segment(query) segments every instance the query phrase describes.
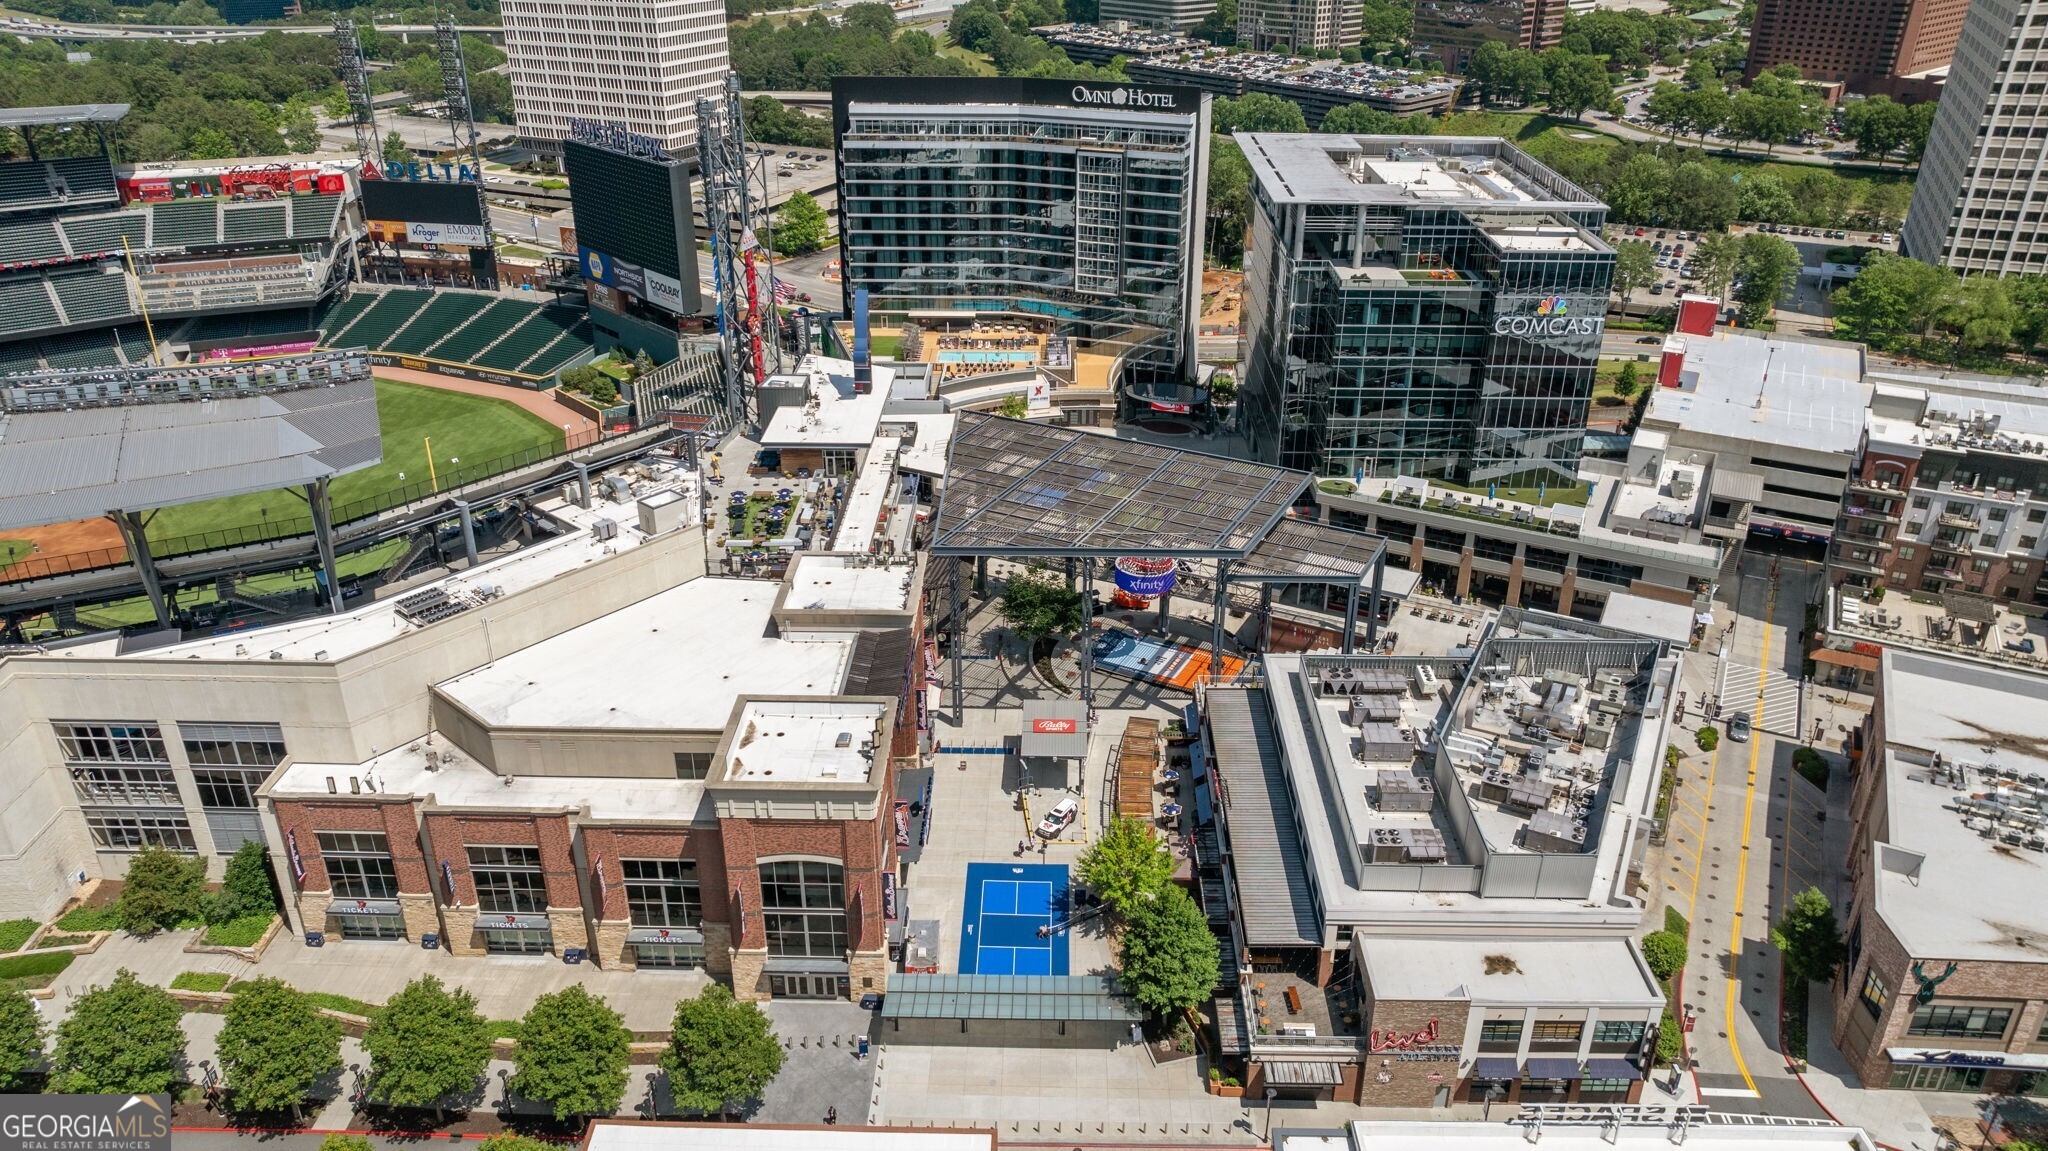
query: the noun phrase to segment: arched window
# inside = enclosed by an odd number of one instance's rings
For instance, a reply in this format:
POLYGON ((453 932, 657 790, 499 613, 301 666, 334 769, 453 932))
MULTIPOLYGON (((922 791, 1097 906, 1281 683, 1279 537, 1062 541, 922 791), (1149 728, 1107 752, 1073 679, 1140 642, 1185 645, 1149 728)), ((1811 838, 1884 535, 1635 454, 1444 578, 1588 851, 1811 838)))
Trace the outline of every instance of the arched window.
POLYGON ((846 950, 845 903, 843 867, 836 862, 805 860, 763 861, 759 867, 763 918, 769 955, 842 958, 846 950))

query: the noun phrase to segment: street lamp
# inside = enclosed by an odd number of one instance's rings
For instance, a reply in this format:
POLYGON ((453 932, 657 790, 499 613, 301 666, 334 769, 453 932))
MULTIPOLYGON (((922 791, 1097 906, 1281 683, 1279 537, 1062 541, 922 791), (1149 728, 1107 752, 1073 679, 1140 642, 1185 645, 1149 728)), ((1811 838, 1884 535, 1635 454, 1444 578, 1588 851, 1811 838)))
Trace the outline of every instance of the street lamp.
POLYGON ((1268 1085, 1264 1090, 1264 1096, 1266 1108, 1264 1140, 1270 1143, 1272 1135, 1272 1126, 1271 1113, 1273 1102, 1278 1093, 1277 1088, 1268 1085))
POLYGON ((1499 1083, 1488 1085, 1483 1098, 1483 1108, 1482 1121, 1490 1120, 1490 1109, 1492 1104, 1504 1097, 1504 1092, 1499 1083))

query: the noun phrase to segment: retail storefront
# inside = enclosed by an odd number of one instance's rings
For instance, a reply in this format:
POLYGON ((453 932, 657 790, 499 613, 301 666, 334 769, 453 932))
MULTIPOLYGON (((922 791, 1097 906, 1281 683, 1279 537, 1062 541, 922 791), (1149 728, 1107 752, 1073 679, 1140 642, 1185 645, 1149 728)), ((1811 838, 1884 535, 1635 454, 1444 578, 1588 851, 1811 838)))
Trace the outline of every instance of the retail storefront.
POLYGON ((395 900, 336 899, 328 908, 328 917, 336 933, 342 938, 352 940, 402 940, 406 938, 406 928, 400 904, 395 900))
POLYGON ((554 947, 552 925, 545 915, 502 914, 481 916, 477 919, 476 930, 487 953, 510 955, 541 955, 550 953, 554 947))

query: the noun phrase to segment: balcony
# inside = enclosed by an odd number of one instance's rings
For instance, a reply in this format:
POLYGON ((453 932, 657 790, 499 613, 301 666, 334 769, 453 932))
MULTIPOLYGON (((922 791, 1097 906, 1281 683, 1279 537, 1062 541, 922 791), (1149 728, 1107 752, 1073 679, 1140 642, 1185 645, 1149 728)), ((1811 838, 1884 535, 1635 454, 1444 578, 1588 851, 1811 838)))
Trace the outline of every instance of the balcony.
POLYGON ((1850 492, 1885 493, 1903 496, 1903 490, 1894 483, 1886 480, 1858 476, 1851 478, 1848 485, 1850 492))
POLYGON ((1938 525, 1945 528, 1967 529, 1973 531, 1977 530, 1981 524, 1980 517, 1973 511, 1968 512, 1949 510, 1943 510, 1937 518, 1938 525))
POLYGON ((1935 552, 1958 555, 1968 555, 1971 549, 1970 542, 1967 538, 1948 535, 1939 535, 1930 543, 1930 548, 1935 552))
POLYGON ((1924 570, 1923 577, 1948 582, 1959 582, 1963 579, 1963 575, 1959 570, 1952 568, 1938 568, 1930 567, 1924 570))
POLYGON ((1881 506, 1849 504, 1844 507, 1845 514, 1855 519, 1896 524, 1901 522, 1898 505, 1894 505, 1887 509, 1881 506))
POLYGON ((1836 554, 1830 561, 1832 566, 1840 572, 1874 576, 1882 576, 1885 570, 1880 564, 1870 560, 1859 559, 1847 554, 1836 554))
POLYGON ((1364 1051, 1368 1046, 1366 1037, 1360 1033, 1360 1011, 1354 990, 1321 988, 1293 973, 1257 972, 1250 975, 1241 992, 1254 1027, 1251 1043, 1254 1053, 1332 1051, 1348 1053, 1364 1051))

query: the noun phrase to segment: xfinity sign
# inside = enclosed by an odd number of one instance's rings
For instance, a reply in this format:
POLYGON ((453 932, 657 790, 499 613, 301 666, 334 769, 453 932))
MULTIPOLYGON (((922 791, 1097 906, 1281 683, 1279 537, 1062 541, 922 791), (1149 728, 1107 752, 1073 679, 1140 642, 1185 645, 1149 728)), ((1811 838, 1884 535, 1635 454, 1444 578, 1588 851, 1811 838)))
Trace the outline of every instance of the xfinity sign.
POLYGON ((1572 301, 1560 296, 1548 296, 1536 301, 1532 309, 1495 315, 1492 331, 1497 335, 1508 335, 1544 340, 1576 336, 1598 336, 1604 331, 1604 315, 1600 314, 1597 305, 1586 301, 1572 301))
POLYGON ((1074 101, 1081 104, 1134 108, 1176 109, 1176 100, 1174 94, 1133 88, 1120 88, 1105 90, 1092 89, 1078 85, 1073 88, 1071 95, 1074 101))

